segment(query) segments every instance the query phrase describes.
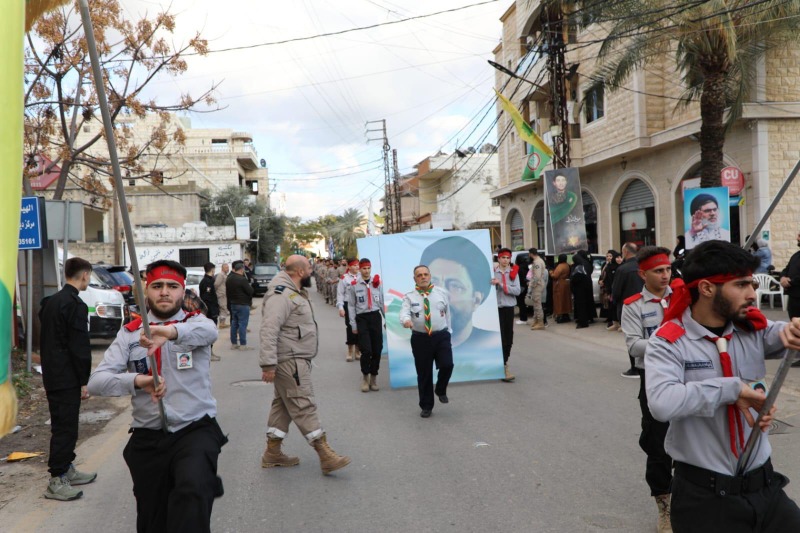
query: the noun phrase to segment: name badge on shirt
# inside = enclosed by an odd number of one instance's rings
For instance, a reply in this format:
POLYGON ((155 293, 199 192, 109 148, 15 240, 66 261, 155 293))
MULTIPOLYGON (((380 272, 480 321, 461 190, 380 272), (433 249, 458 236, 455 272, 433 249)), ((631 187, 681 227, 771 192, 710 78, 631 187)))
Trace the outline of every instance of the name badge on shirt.
POLYGON ((182 352, 175 354, 176 358, 176 365, 179 370, 191 369, 193 366, 192 352, 182 352))

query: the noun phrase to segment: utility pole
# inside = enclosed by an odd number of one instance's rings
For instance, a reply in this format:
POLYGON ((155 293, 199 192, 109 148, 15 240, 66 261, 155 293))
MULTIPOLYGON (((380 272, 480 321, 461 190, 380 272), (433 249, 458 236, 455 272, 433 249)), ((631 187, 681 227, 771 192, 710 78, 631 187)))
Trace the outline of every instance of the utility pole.
POLYGON ((571 165, 569 137, 569 126, 567 108, 566 79, 565 53, 566 45, 564 41, 564 19, 560 3, 553 2, 547 12, 544 24, 545 44, 547 55, 547 69, 550 77, 551 103, 551 130, 553 134, 554 168, 565 168, 571 165), (552 131, 555 125, 556 131, 552 131))
POLYGON ((401 231, 401 223, 399 209, 399 197, 397 193, 396 173, 397 173, 395 162, 395 175, 393 180, 392 171, 393 166, 390 162, 390 156, 391 148, 389 144, 386 127, 386 120, 383 119, 375 121, 367 121, 366 126, 367 142, 374 141, 381 141, 383 144, 384 182, 384 200, 385 216, 384 233, 395 233, 401 231), (375 138, 369 138, 370 133, 378 133, 382 136, 375 138), (376 129, 369 129, 369 125, 380 124, 380 128, 376 129))
POLYGON ((393 231, 398 233, 402 233, 402 224, 401 201, 399 191, 399 186, 400 176, 397 155, 397 149, 392 149, 393 163, 393 181, 392 188, 393 186, 394 207, 396 216, 395 217, 395 228, 393 231))

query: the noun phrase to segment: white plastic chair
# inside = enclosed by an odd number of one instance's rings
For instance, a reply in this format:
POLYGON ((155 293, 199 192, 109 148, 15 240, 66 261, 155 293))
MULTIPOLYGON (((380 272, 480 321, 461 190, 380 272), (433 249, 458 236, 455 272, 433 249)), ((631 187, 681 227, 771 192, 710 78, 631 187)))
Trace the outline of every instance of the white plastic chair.
POLYGON ((759 287, 756 291, 757 299, 756 305, 760 310, 761 302, 761 297, 765 295, 769 296, 770 308, 774 308, 774 303, 773 296, 779 295, 783 310, 786 311, 786 299, 784 296, 783 288, 778 281, 769 275, 764 273, 753 274, 753 280, 759 283, 759 287))

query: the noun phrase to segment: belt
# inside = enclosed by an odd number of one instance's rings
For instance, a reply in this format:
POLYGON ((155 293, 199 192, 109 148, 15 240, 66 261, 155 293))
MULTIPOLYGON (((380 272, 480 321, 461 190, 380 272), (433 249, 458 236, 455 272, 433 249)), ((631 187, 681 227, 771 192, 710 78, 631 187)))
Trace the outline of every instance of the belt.
POLYGON ((412 336, 422 336, 426 337, 433 336, 440 334, 444 332, 448 332, 447 328, 441 330, 433 331, 431 335, 430 334, 429 336, 427 332, 422 332, 414 330, 412 330, 412 336))
POLYGON ((756 492, 771 484, 772 476, 774 472, 770 458, 760 467, 748 472, 743 476, 730 476, 684 463, 675 461, 675 474, 700 487, 711 489, 716 495, 725 496, 756 492))
POLYGON ((362 316, 369 315, 373 313, 380 313, 380 311, 378 310, 374 310, 372 311, 368 311, 357 313, 357 316, 362 316))

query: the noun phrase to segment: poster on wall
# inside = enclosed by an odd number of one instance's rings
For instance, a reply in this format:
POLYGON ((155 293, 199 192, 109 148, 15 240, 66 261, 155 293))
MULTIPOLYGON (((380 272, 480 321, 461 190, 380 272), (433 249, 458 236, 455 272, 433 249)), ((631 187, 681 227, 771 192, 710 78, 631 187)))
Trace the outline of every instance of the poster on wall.
MULTIPOLYGON (((451 382, 460 382, 497 379, 504 377, 504 371, 495 290, 491 287, 492 271, 491 243, 488 230, 446 232, 416 232, 388 235, 358 240, 359 254, 362 258, 367 251, 374 252, 374 242, 377 241, 386 310, 386 327, 388 346, 390 383, 393 388, 416 386, 416 371, 410 345, 411 332, 400 324, 399 317, 403 295, 414 289, 413 269, 422 263, 430 267, 433 284, 447 290, 450 300, 454 369, 451 382)), ((375 261, 370 255, 374 269, 375 261)))
POLYGON ((545 197, 546 201, 545 226, 547 253, 551 255, 568 254, 588 249, 587 236, 578 168, 564 168, 545 171, 545 197))
POLYGON ((684 220, 686 249, 689 250, 701 243, 712 240, 721 240, 730 242, 729 191, 727 187, 718 187, 714 188, 690 189, 684 190, 684 220))

